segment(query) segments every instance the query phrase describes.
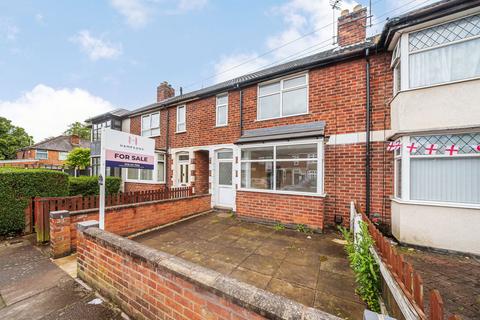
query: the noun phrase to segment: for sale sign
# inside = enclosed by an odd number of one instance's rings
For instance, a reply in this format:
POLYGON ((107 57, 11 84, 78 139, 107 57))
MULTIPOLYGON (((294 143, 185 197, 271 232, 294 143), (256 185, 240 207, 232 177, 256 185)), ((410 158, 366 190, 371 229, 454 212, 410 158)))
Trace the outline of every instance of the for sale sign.
POLYGON ((105 140, 102 136, 102 142, 105 154, 106 167, 134 168, 154 170, 154 153, 155 143, 153 139, 130 134, 128 133, 109 129, 105 129, 105 140))

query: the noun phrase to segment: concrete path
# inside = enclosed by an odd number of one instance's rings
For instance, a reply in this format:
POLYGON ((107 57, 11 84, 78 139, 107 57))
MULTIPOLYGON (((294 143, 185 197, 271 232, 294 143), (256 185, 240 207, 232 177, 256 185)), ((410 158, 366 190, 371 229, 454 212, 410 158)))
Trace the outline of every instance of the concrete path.
POLYGON ((19 320, 76 319, 122 319, 120 313, 112 308, 96 296, 93 292, 86 289, 56 265, 37 248, 32 245, 26 238, 0 242, 0 319, 19 320))

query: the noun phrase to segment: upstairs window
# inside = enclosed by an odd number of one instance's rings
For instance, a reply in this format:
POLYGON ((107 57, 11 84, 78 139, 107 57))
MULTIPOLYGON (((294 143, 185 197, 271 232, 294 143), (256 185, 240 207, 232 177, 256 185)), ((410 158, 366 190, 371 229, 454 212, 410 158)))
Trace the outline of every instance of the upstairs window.
POLYGON ((44 160, 48 159, 48 150, 37 149, 36 151, 36 155, 35 159, 40 160, 44 160))
POLYGON ((186 106, 184 105, 177 107, 177 113, 176 118, 177 116, 176 132, 178 133, 187 131, 186 130, 186 106))
POLYGON ((307 74, 291 77, 268 83, 259 85, 258 90, 258 98, 257 119, 262 120, 305 114, 308 112, 308 84, 307 74))
POLYGON ((160 135, 160 112, 150 114, 142 116, 141 129, 141 135, 147 137, 152 137, 160 135))
POLYGON ((446 23, 431 27, 408 34, 408 48, 404 48, 403 52, 408 56, 409 88, 415 88, 461 80, 478 77, 480 76, 480 14, 476 14, 446 23))
POLYGON ((223 94, 216 97, 216 126, 226 126, 228 123, 228 94, 223 94))

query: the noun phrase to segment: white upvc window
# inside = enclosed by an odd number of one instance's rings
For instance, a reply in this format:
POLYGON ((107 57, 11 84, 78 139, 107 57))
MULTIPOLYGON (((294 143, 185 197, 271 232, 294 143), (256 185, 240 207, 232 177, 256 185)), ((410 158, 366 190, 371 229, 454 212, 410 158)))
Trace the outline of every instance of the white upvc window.
POLYGON ((401 137, 402 149, 394 153, 395 169, 395 198, 401 200, 445 204, 460 204, 468 206, 480 206, 480 152, 476 149, 480 143, 480 133, 467 133, 463 134, 430 135, 405 137, 401 137), (413 144, 415 148, 411 153, 407 147, 413 144))
POLYGON ((35 159, 40 160, 44 160, 48 159, 48 150, 37 149, 36 152, 36 154, 35 159))
POLYGON ((405 90, 426 87, 478 78, 480 77, 480 13, 472 15, 407 33, 402 34, 392 57, 392 67, 394 71, 394 94, 399 90, 405 90))
POLYGON ((150 137, 159 136, 160 134, 160 112, 156 112, 154 113, 149 114, 145 115, 142 115, 141 120, 141 135, 146 137, 150 137))
POLYGON ((176 132, 178 133, 185 132, 186 130, 186 105, 182 105, 177 107, 176 118, 176 132))
POLYGON ((67 152, 59 152, 59 159, 60 161, 64 161, 67 160, 68 156, 69 153, 67 152))
POLYGON ((292 142, 285 142, 269 143, 254 145, 246 145, 241 147, 241 152, 240 189, 247 190, 279 193, 300 194, 310 194, 319 195, 323 193, 323 140, 310 140, 312 141, 292 142))
POLYGON ((127 181, 133 182, 152 183, 165 183, 166 170, 165 159, 165 153, 156 153, 155 158, 156 156, 156 161, 154 165, 154 170, 143 169, 127 168, 127 181))
POLYGON ((216 125, 217 127, 224 126, 228 125, 228 93, 224 93, 226 94, 217 95, 216 98, 216 125))
POLYGON ((290 76, 285 78, 264 83, 258 85, 257 118, 257 120, 265 120, 297 115, 306 114, 308 113, 308 74, 304 74, 300 75, 290 76))

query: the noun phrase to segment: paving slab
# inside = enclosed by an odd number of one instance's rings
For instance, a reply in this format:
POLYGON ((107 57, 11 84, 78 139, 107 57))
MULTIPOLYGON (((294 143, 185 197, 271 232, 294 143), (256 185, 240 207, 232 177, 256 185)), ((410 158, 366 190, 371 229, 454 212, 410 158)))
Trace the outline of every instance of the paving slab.
MULTIPOLYGON (((81 285, 72 277, 61 269, 38 249, 27 240, 21 238, 10 243, 6 241, 0 243, 0 319, 24 320, 51 319, 64 320, 68 319, 75 320, 87 319, 104 320, 111 319, 118 320, 122 319, 121 312, 97 298, 95 305, 88 303, 96 298, 95 294, 81 285)), ((71 269, 75 258, 70 257, 56 262, 71 269)))
POLYGON ((273 227, 241 221, 228 215, 213 213, 181 222, 137 237, 133 240, 193 262, 257 287, 286 297, 311 307, 316 307, 325 311, 351 319, 361 319, 365 306, 355 293, 355 281, 343 248, 341 237, 338 233, 314 234, 306 234, 291 229, 275 231, 273 227), (346 307, 342 308, 342 302, 346 307))

